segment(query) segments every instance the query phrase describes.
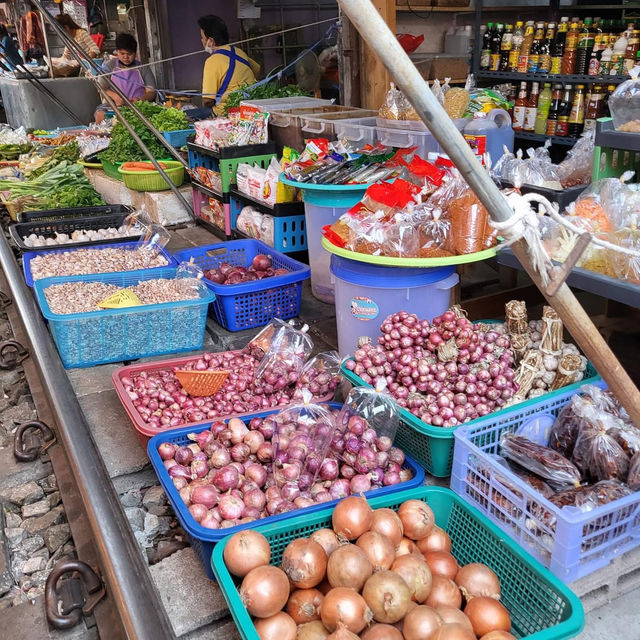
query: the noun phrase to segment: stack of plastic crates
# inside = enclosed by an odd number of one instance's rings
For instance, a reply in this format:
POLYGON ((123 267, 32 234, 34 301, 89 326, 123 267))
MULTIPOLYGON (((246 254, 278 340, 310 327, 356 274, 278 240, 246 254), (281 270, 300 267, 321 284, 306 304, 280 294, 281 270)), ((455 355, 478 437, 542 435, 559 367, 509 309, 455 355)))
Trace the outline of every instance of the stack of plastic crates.
POLYGON ((197 174, 199 169, 209 170, 217 174, 217 184, 203 185, 202 180, 193 182, 194 211, 198 221, 223 240, 231 239, 232 228, 231 223, 230 200, 230 193, 231 187, 236 181, 237 166, 242 163, 257 165, 266 169, 272 157, 276 156, 277 150, 275 143, 258 144, 233 147, 227 147, 215 150, 188 141, 187 146, 188 150, 189 168, 197 174), (210 212, 212 201, 221 204, 222 216, 212 216, 210 212))

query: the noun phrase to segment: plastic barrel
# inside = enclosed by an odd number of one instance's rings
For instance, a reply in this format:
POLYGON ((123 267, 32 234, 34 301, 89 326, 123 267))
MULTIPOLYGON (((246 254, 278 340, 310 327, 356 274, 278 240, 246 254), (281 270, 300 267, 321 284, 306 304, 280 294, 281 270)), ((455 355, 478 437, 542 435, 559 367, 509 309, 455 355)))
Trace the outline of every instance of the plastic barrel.
POLYGON ((414 313, 421 319, 431 320, 448 309, 450 305, 450 289, 458 283, 459 279, 455 266, 432 268, 409 268, 380 266, 331 255, 331 273, 335 288, 335 299, 339 352, 344 357, 354 353, 360 336, 367 336, 375 343, 380 332, 380 325, 387 316, 402 310, 414 313))

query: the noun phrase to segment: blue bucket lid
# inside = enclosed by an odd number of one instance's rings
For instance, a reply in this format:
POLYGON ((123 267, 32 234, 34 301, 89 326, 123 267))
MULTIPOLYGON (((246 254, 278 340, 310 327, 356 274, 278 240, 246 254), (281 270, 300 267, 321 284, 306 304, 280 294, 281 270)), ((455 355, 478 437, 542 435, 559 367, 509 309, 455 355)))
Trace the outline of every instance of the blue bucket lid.
POLYGON ((331 274, 349 283, 382 288, 410 288, 438 282, 450 276, 456 269, 456 265, 431 268, 401 267, 375 265, 359 261, 352 260, 335 255, 331 255, 331 274))

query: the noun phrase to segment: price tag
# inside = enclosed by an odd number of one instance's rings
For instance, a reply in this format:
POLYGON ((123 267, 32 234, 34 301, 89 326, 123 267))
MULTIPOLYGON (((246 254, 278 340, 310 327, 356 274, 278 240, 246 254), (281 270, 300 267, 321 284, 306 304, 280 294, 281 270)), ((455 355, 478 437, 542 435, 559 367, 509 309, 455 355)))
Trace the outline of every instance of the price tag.
POLYGON ((101 309, 115 309, 142 305, 142 303, 138 297, 130 289, 123 289, 99 302, 98 305, 101 309))

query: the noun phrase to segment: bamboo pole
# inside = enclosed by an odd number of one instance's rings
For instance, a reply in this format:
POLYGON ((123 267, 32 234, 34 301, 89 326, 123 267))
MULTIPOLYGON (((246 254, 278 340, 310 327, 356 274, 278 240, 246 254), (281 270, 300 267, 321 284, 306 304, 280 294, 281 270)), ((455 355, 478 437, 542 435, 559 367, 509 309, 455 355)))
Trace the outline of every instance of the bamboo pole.
MULTIPOLYGON (((504 222, 512 216, 512 210, 488 174, 479 163, 464 139, 435 97, 424 80, 398 42, 396 37, 376 10, 370 0, 338 0, 340 7, 364 39, 375 52, 443 149, 449 156, 494 220, 504 222)), ((640 392, 619 362, 567 285, 563 284, 553 296, 548 295, 541 283, 539 274, 533 269, 526 245, 522 240, 512 245, 513 251, 533 281, 562 319, 565 325, 582 350, 594 365, 635 423, 640 424, 640 392)))

